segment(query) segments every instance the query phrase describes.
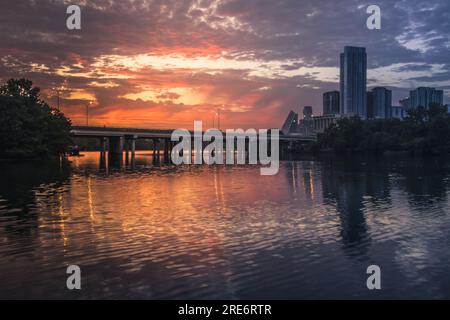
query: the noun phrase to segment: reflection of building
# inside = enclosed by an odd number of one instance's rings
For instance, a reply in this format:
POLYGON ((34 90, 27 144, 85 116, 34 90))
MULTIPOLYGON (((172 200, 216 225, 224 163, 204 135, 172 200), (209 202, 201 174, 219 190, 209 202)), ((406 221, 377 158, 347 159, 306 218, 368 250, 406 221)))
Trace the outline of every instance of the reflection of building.
POLYGON ((340 113, 344 115, 358 115, 363 119, 367 119, 367 96, 366 91, 367 69, 367 60, 366 49, 362 48, 346 46, 340 56, 340 113))
POLYGON ((443 90, 437 90, 434 88, 424 87, 420 87, 416 89, 411 91, 410 92, 410 108, 416 108, 420 106, 427 108, 432 104, 435 103, 443 105, 443 90))
POLYGON ((340 95, 339 91, 331 91, 329 92, 325 92, 323 95, 323 115, 338 114, 340 113, 340 109, 339 105, 340 101, 340 95))
POLYGON ((392 109, 392 91, 387 89, 383 87, 377 87, 368 92, 367 93, 367 117, 371 119, 386 119, 391 118, 392 109))
POLYGON ((370 237, 364 213, 364 196, 366 192, 366 183, 365 176, 360 174, 358 165, 352 166, 356 171, 346 171, 346 162, 339 160, 337 161, 323 162, 321 167, 322 189, 324 202, 329 203, 334 205, 340 221, 340 234, 343 244, 345 253, 352 256, 366 255, 370 244, 370 237))
MULTIPOLYGON (((320 175, 324 202, 335 206, 340 222, 340 231, 344 247, 345 253, 352 256, 364 256, 368 254, 372 234, 370 229, 366 220, 366 215, 371 216, 374 207, 380 209, 392 204, 392 198, 390 178, 390 168, 388 163, 374 159, 366 159, 358 158, 353 155, 347 158, 334 157, 328 160, 321 161, 320 175)), ((412 176, 417 173, 411 173, 412 176)))

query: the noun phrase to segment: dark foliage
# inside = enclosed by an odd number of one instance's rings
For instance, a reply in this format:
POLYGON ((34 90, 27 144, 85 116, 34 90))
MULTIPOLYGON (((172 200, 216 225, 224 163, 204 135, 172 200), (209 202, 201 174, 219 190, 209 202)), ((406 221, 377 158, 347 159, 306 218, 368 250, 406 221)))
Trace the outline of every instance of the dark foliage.
POLYGON ((314 146, 314 151, 330 151, 338 153, 347 153, 351 152, 366 153, 381 153, 389 151, 403 151, 416 154, 431 155, 438 155, 450 153, 450 115, 447 110, 447 107, 435 104, 427 108, 420 107, 408 111, 407 118, 402 121, 398 119, 384 119, 364 121, 357 117, 347 118, 340 119, 323 133, 318 135, 318 139, 314 146))
POLYGON ((34 86, 30 80, 22 79, 19 80, 11 79, 4 85, 0 87, 0 158, 40 158, 56 156, 66 151, 71 142, 70 133, 71 122, 58 110, 52 108, 46 103, 40 99, 40 89, 34 86))

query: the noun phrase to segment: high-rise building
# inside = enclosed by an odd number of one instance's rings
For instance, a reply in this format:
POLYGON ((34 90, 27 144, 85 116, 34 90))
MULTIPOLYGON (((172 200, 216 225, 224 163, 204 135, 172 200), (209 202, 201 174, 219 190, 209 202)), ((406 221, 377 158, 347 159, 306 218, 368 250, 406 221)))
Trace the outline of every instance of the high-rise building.
POLYGON ((371 119, 388 119, 392 117, 392 91, 387 89, 383 87, 377 87, 368 92, 367 93, 367 117, 371 119))
POLYGON ((411 91, 410 92, 410 108, 416 108, 420 106, 427 108, 432 104, 435 103, 443 105, 443 90, 436 90, 435 88, 425 87, 420 87, 416 89, 411 91))
POLYGON ((282 127, 281 132, 286 135, 287 135, 296 131, 297 130, 298 122, 298 114, 292 111, 290 111, 282 127))
POLYGON ((340 105, 340 95, 339 91, 332 91, 328 92, 323 93, 323 115, 339 114, 340 112, 339 103, 340 105))
POLYGON ((340 56, 340 113, 344 115, 357 115, 364 119, 367 119, 367 95, 366 91, 367 69, 367 57, 365 48, 354 47, 346 46, 340 56))
POLYGON ((313 113, 312 106, 304 106, 303 111, 304 120, 305 119, 309 119, 311 118, 313 113))

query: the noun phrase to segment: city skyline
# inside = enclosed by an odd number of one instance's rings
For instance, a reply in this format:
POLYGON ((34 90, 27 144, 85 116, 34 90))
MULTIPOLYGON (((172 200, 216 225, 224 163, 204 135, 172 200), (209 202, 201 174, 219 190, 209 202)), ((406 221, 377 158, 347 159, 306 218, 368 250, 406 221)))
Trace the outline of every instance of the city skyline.
POLYGON ((258 1, 187 1, 182 4, 172 1, 157 2, 91 1, 82 7, 82 30, 69 31, 65 28, 66 4, 62 0, 0 4, 1 53, 0 70, 1 79, 27 77, 43 90, 43 98, 56 107, 56 87, 64 86, 61 96, 61 109, 77 124, 85 123, 86 102, 92 101, 89 123, 93 125, 107 125, 172 128, 192 125, 194 119, 212 123, 217 109, 221 109, 221 122, 226 127, 275 127, 280 126, 289 110, 313 105, 315 115, 321 114, 323 93, 339 89, 339 53, 347 45, 367 48, 368 58, 367 89, 382 86, 393 91, 393 106, 398 100, 409 96, 409 91, 418 87, 433 87, 444 90, 444 104, 449 102, 450 77, 448 24, 442 23, 450 5, 444 1, 435 1, 425 6, 418 1, 381 2, 382 30, 368 30, 365 25, 367 6, 358 1, 350 1, 344 6, 337 6, 332 2, 319 4, 313 1, 283 1, 278 4, 258 1))

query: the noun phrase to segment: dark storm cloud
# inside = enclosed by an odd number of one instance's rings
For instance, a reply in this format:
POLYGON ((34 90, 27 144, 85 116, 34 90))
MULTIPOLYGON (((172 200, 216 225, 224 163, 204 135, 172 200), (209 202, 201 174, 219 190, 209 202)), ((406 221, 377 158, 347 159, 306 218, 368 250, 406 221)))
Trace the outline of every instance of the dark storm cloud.
POLYGON ((2 40, 0 46, 6 52, 15 50, 24 53, 32 53, 33 57, 40 58, 49 53, 55 58, 62 59, 67 58, 68 53, 76 53, 87 59, 112 52, 130 54, 146 52, 188 44, 201 49, 206 43, 215 43, 228 49, 233 54, 247 51, 257 58, 273 59, 302 58, 309 64, 335 66, 338 54, 346 44, 366 46, 371 57, 371 64, 375 66, 399 62, 424 61, 431 56, 434 64, 448 59, 450 29, 449 22, 450 2, 445 0, 424 2, 420 1, 376 1, 382 10, 382 31, 370 31, 364 26, 368 16, 365 11, 370 2, 351 0, 344 1, 290 0, 276 1, 266 0, 196 1, 192 0, 182 1, 175 0, 157 1, 118 1, 90 0, 83 8, 82 31, 69 33, 65 26, 65 9, 67 5, 62 1, 41 0, 37 1, 1 1, 0 6, 2 40), (406 48, 399 43, 398 36, 405 42, 422 39, 429 49, 425 54, 406 48), (243 25, 233 29, 225 20, 231 17, 243 25))
MULTIPOLYGON (((421 1, 417 0, 340 1, 296 0, 231 0, 227 1, 205 0, 123 0, 119 1, 101 0, 77 1, 47 0, 0 1, 0 78, 27 76, 46 89, 66 80, 71 88, 83 89, 94 95, 101 106, 99 111, 117 108, 121 105, 137 105, 158 106, 157 102, 127 101, 122 97, 129 93, 137 93, 145 86, 162 86, 162 82, 189 85, 195 88, 208 88, 206 96, 222 96, 226 99, 251 104, 255 112, 266 110, 280 114, 276 120, 283 118, 285 110, 307 104, 313 104, 317 113, 320 109, 322 91, 338 89, 338 82, 320 78, 315 70, 299 75, 284 76, 285 72, 291 72, 303 67, 338 67, 340 53, 345 45, 363 46, 367 48, 370 69, 391 67, 397 76, 413 74, 412 78, 386 84, 399 89, 402 95, 410 89, 411 83, 432 83, 439 87, 448 88, 450 80, 450 18, 450 0, 421 1), (127 70, 120 70, 122 75, 130 75, 135 78, 101 77, 103 72, 110 74, 112 70, 91 67, 101 57, 110 55, 129 56, 147 54, 164 56, 175 54, 193 58, 202 56, 227 58, 234 61, 261 61, 261 66, 266 67, 276 60, 280 62, 280 77, 249 76, 252 70, 235 70, 232 64, 229 70, 221 70, 213 76, 198 69, 195 73, 184 70, 167 74, 159 70, 151 69, 127 74, 127 70), (79 4, 82 8, 82 31, 68 31, 65 25, 66 7, 70 4, 79 4), (382 12, 382 29, 373 31, 366 28, 366 8, 372 4, 380 5, 382 12), (68 66, 73 76, 67 77, 60 70, 68 66), (95 81, 99 86, 90 85, 95 81)), ((181 94, 168 90, 157 95, 158 99, 176 100, 181 94)), ((379 85, 386 79, 372 78, 370 84, 379 85)), ((70 103, 78 103, 80 99, 73 99, 70 103)))

